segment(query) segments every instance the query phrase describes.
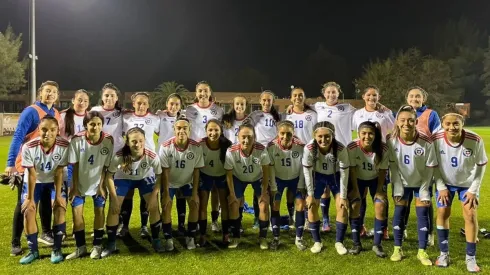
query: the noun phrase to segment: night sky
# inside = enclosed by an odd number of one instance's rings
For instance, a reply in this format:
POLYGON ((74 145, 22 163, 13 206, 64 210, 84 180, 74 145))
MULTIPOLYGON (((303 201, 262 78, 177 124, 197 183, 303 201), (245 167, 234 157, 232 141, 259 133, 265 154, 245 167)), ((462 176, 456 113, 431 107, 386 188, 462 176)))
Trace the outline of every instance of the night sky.
MULTIPOLYGON (((37 0, 37 26, 38 84, 43 80, 51 79, 59 82, 62 89, 98 89, 106 82, 113 82, 124 91, 152 90, 164 80, 177 80, 192 89, 197 81, 205 79, 215 71, 238 70, 248 67, 256 69, 269 77, 271 89, 282 95, 286 94, 291 84, 302 85, 306 83, 296 83, 298 66, 322 44, 328 51, 345 59, 349 70, 349 79, 360 76, 363 65, 371 59, 386 58, 392 49, 403 49, 416 46, 427 52, 431 51, 432 35, 436 26, 464 16, 485 31, 490 25, 490 1, 361 1, 360 5, 352 1, 263 1, 213 0, 206 1, 170 0, 37 0)), ((23 54, 28 52, 28 0, 0 0, 0 30, 4 31, 9 22, 16 31, 24 34, 23 54)), ((354 87, 344 87, 344 91, 351 91, 354 87)), ((325 81, 333 80, 325 75, 325 81)))

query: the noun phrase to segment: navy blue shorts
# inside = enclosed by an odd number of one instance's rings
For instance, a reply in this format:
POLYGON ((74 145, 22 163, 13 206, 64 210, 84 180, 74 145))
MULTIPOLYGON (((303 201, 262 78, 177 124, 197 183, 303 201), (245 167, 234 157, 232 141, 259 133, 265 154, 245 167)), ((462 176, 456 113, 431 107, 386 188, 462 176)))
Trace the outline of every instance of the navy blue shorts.
MULTIPOLYGON (((105 205, 105 200, 103 197, 96 195, 92 196, 92 197, 94 205, 94 208, 103 208, 105 205)), ((78 207, 77 206, 85 204, 85 197, 87 196, 75 196, 71 204, 73 208, 74 207, 78 207)))
POLYGON ((262 183, 262 179, 260 179, 254 182, 243 182, 234 176, 233 177, 233 181, 236 199, 243 198, 245 190, 249 183, 250 184, 251 184, 254 190, 255 197, 256 196, 261 196, 261 192, 262 188, 261 183, 262 183))
MULTIPOLYGON (((43 192, 45 189, 49 189, 51 193, 51 200, 54 200, 56 195, 55 187, 54 183, 37 183, 35 184, 34 195, 34 203, 37 203, 36 204, 41 200, 41 196, 43 192)), ((21 199, 21 203, 25 203, 24 202, 27 197, 28 193, 28 184, 24 182, 23 187, 22 185, 21 199)), ((62 188, 61 194, 63 198, 67 199, 66 189, 62 188)))
MULTIPOLYGON (((364 197, 364 191, 367 187, 369 190, 369 192, 372 199, 374 199, 376 193, 378 182, 378 178, 374 178, 376 179, 369 180, 365 180, 357 179, 359 190, 361 194, 362 197, 364 197)), ((383 191, 385 192, 387 191, 387 187, 386 178, 383 187, 383 191)), ((381 202, 383 201, 377 200, 374 202, 381 202)))
MULTIPOLYGON (((413 194, 415 198, 420 198, 420 194, 419 187, 404 187, 404 193, 401 199, 402 200, 409 201, 409 198, 411 194, 413 194)), ((429 194, 432 199, 432 188, 429 188, 429 194)))
MULTIPOLYGON (((456 194, 456 192, 458 193, 458 197, 459 201, 463 202, 466 200, 464 196, 468 190, 470 188, 466 187, 459 187, 447 185, 446 186, 449 192, 449 197, 450 197, 448 205, 446 206, 442 204, 437 200, 437 207, 439 208, 443 208, 450 207, 452 204, 452 202, 456 194)), ((440 192, 436 191, 436 200, 439 196, 439 193, 440 192)), ((477 197, 478 198, 479 198, 478 194, 477 197)))
POLYGON ((303 199, 303 195, 299 192, 297 186, 298 188, 299 177, 294 179, 288 180, 282 180, 276 177, 277 188, 277 192, 274 199, 276 201, 281 201, 284 190, 284 189, 288 188, 288 190, 294 194, 297 199, 303 199))
POLYGON ((200 175, 199 186, 199 190, 210 192, 214 186, 219 189, 223 189, 227 188, 226 179, 226 175, 216 177, 207 175, 201 172, 200 175))
POLYGON ((330 189, 333 196, 337 195, 340 191, 340 172, 337 172, 334 176, 334 174, 327 175, 315 172, 314 175, 314 198, 316 199, 320 199, 324 192, 327 185, 330 189))
POLYGON ((192 195, 192 189, 193 189, 191 184, 186 184, 186 185, 176 188, 169 188, 169 192, 170 198, 172 201, 177 192, 181 192, 180 193, 184 198, 193 196, 192 195))
POLYGON ((125 197, 129 191, 129 190, 138 188, 140 195, 144 195, 152 192, 155 184, 155 178, 156 177, 152 176, 139 180, 117 179, 113 180, 116 188, 116 192, 117 196, 121 196, 125 197))

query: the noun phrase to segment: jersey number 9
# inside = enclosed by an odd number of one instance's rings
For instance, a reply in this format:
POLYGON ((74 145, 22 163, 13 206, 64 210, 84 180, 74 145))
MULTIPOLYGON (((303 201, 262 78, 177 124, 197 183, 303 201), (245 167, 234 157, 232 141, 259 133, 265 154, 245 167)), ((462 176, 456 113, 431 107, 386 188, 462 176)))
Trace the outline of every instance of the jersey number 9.
POLYGON ((457 157, 452 157, 451 160, 451 166, 453 167, 457 167, 458 165, 458 161, 457 157))

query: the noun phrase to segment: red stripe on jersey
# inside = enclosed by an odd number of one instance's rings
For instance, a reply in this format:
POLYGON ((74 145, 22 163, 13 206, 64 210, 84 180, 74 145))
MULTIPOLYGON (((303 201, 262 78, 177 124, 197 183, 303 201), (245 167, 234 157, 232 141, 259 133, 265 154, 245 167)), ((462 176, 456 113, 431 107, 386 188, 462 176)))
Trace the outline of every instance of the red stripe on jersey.
POLYGON ((435 134, 430 138, 434 141, 438 139, 441 139, 445 137, 445 134, 443 133, 437 133, 435 134))
POLYGON ((256 143, 255 143, 253 147, 255 149, 261 150, 265 150, 265 148, 262 144, 256 143))
POLYGON ((388 147, 385 143, 382 143, 382 150, 384 151, 388 151, 389 148, 388 147))
POLYGON ((40 140, 34 140, 30 142, 29 142, 25 145, 28 145, 26 146, 30 148, 38 146, 40 144, 40 140))
POLYGON ((419 132, 419 136, 418 137, 423 140, 427 142, 428 143, 432 143, 431 139, 425 135, 424 135, 420 133, 419 132))
POLYGON ((358 146, 358 142, 356 141, 352 141, 354 142, 349 143, 347 147, 351 150, 357 148, 358 146))
POLYGON ((168 140, 164 142, 163 142, 162 146, 167 147, 169 147, 173 142, 174 138, 172 138, 168 140))
POLYGON ((200 143, 192 139, 189 139, 189 144, 195 145, 196 146, 200 146, 200 143))
POLYGON ((144 153, 150 157, 150 158, 154 159, 156 156, 156 154, 150 150, 146 149, 144 149, 144 153))
POLYGON ((481 141, 479 140, 481 139, 473 137, 471 136, 472 137, 469 136, 464 137, 467 138, 471 140, 473 140, 477 142, 481 141))
POLYGON ((231 146, 228 150, 231 152, 237 151, 240 150, 240 146, 238 145, 233 145, 235 146, 231 146))
POLYGON ((301 140, 296 137, 293 137, 293 141, 292 139, 293 144, 295 144, 303 146, 305 145, 301 140))
POLYGON ((313 149, 314 145, 315 144, 309 144, 305 146, 307 147, 306 148, 311 151, 313 149))
POLYGON ((338 150, 341 151, 345 148, 342 144, 338 143, 337 142, 338 146, 338 150))
POLYGON ((55 144, 61 147, 65 147, 65 148, 69 146, 69 143, 64 142, 60 142, 56 141, 55 144))
POLYGON ((465 131, 465 137, 467 137, 467 138, 475 140, 479 142, 481 138, 480 137, 476 135, 465 131))
POLYGON ((269 142, 267 146, 267 148, 272 147, 277 143, 277 140, 272 140, 274 141, 269 142))
POLYGON ((116 155, 117 156, 123 156, 123 151, 121 150, 117 152, 116 155))
POLYGON ((86 131, 85 130, 80 132, 79 132, 75 134, 75 136, 80 137, 86 136, 85 135, 86 131))

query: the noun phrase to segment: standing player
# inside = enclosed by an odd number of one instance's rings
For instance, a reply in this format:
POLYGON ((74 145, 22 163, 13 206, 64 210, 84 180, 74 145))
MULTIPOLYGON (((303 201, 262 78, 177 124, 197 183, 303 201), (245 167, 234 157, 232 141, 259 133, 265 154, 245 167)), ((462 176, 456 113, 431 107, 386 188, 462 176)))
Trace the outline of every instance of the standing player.
POLYGON ((64 110, 60 113, 61 119, 60 134, 64 139, 70 140, 76 134, 80 132, 85 130, 83 122, 85 116, 87 112, 87 108, 89 107, 89 95, 87 91, 82 89, 76 91, 72 100, 72 105, 69 109, 64 110))
POLYGON ((67 160, 68 142, 59 136, 59 129, 58 122, 53 116, 46 116, 40 120, 39 129, 39 136, 22 146, 22 166, 26 168, 22 193, 22 212, 24 215, 24 227, 30 252, 20 260, 20 264, 29 264, 39 258, 38 243, 37 237, 38 233, 36 218, 36 206, 41 198, 41 195, 44 189, 48 190, 54 203, 54 243, 51 258, 51 263, 58 263, 64 260, 61 250, 62 238, 66 230, 65 216, 66 210, 66 194, 63 187, 63 167, 67 165, 67 160))
POLYGON ((204 168, 203 153, 201 146, 195 141, 189 138, 190 134, 191 123, 185 116, 181 115, 174 123, 174 131, 175 137, 163 143, 159 152, 160 161, 163 168, 162 183, 162 200, 163 230, 166 241, 166 250, 170 251, 174 249, 172 237, 172 228, 171 224, 172 220, 171 214, 172 206, 172 201, 177 191, 180 191, 187 201, 189 206, 188 229, 186 240, 187 249, 191 250, 196 248, 195 239, 199 210, 199 197, 198 193, 199 181, 199 169, 204 168))
POLYGON ((271 220, 274 238, 270 245, 271 249, 276 250, 280 244, 279 240, 280 228, 280 205, 283 192, 287 188, 289 193, 290 192, 296 196, 296 235, 295 244, 299 250, 305 250, 306 247, 302 238, 305 221, 304 202, 304 175, 302 167, 301 160, 304 148, 304 143, 294 136, 294 129, 295 125, 290 121, 286 120, 278 123, 278 136, 269 144, 267 149, 271 160, 270 177, 270 187, 271 191, 274 195, 274 202, 271 215, 271 220))
POLYGON ((239 245, 240 229, 239 199, 243 197, 246 188, 250 183, 254 190, 254 194, 259 197, 258 200, 260 212, 259 215, 259 222, 260 228, 259 235, 260 249, 268 249, 268 244, 266 240, 269 223, 269 196, 268 192, 269 180, 269 169, 270 160, 269 155, 265 147, 256 142, 254 128, 251 124, 242 124, 239 129, 238 143, 231 146, 227 151, 225 164, 227 184, 229 191, 228 203, 229 205, 229 216, 233 238, 227 248, 235 248, 239 245))
MULTIPOLYGON (((348 187, 349 157, 346 148, 339 142, 335 139, 335 129, 332 123, 324 121, 317 123, 314 127, 314 139, 305 146, 302 161, 305 180, 305 184, 308 196, 306 202, 308 209, 308 217, 314 244, 310 251, 313 253, 319 253, 323 246, 320 237, 320 223, 318 213, 319 201, 327 185, 335 197, 337 209, 336 226, 337 233, 335 247, 339 255, 344 255, 348 252, 343 243, 343 241, 347 227, 347 220, 348 216, 347 209, 349 205, 348 198, 348 187)), ((352 222, 351 227, 359 232, 360 224, 353 224, 352 222)), ((360 246, 360 238, 354 241, 354 246, 360 246)))
MULTIPOLYGON (((134 127, 141 128, 145 133, 145 147, 154 152, 155 152, 155 143, 153 137, 154 133, 159 134, 160 121, 159 117, 149 112, 149 102, 150 98, 148 93, 144 92, 137 92, 132 95, 131 98, 133 105, 134 111, 124 112, 123 117, 123 133, 134 127)), ((121 206, 122 227, 117 234, 121 237, 125 237, 129 232, 129 223, 133 207, 133 203, 134 189, 129 189, 127 195, 121 206)), ((140 192, 140 214, 141 220, 140 237, 145 238, 151 237, 147 227, 149 213, 146 207, 146 202, 142 194, 140 192)))
POLYGON ((224 243, 228 242, 229 223, 228 222, 228 205, 227 198, 228 192, 226 184, 226 172, 223 166, 224 165, 226 152, 231 143, 223 134, 223 130, 221 124, 218 120, 213 119, 208 121, 205 128, 206 129, 207 137, 201 140, 200 145, 203 152, 204 166, 200 171, 199 200, 199 217, 200 245, 203 246, 206 244, 207 220, 207 213, 209 194, 213 187, 218 189, 221 208, 221 214, 223 237, 224 243))
POLYGON ((161 217, 156 197, 157 194, 153 193, 154 186, 159 186, 158 181, 160 180, 161 168, 158 156, 155 152, 145 146, 145 131, 138 127, 130 128, 126 133, 126 143, 122 149, 116 154, 107 171, 108 172, 105 179, 110 193, 110 210, 108 214, 106 228, 107 229, 108 241, 106 248, 102 252, 101 257, 103 258, 108 256, 116 251, 116 236, 119 217, 120 207, 127 193, 131 189, 138 188, 146 201, 149 202, 147 206, 150 213, 150 218, 152 237, 152 245, 156 252, 162 252, 165 250, 162 245, 159 238, 159 233, 161 226, 161 217))
POLYGON ((223 115, 224 134, 226 138, 232 142, 232 145, 238 141, 238 130, 240 126, 243 122, 246 116, 247 102, 246 98, 242 96, 237 96, 233 98, 233 108, 227 113, 223 115))
POLYGON ((485 151, 483 141, 480 136, 473 132, 463 128, 464 124, 464 118, 454 110, 450 110, 447 114, 442 117, 442 130, 437 133, 433 136, 434 144, 437 157, 440 164, 440 168, 436 170, 434 174, 437 186, 437 205, 438 209, 437 222, 437 230, 439 246, 441 253, 435 264, 440 267, 447 267, 449 263, 449 219, 451 215, 451 208, 453 200, 457 192, 463 211, 463 215, 465 223, 466 251, 466 263, 468 272, 479 272, 480 269, 476 262, 476 241, 478 229, 477 214, 477 207, 479 203, 479 192, 481 184, 485 171, 485 166, 488 161, 485 151))
MULTIPOLYGON (((381 130, 378 123, 374 123, 369 121, 365 121, 360 124, 358 128, 358 134, 359 138, 355 140, 348 145, 348 149, 350 165, 350 180, 353 185, 358 185, 360 190, 364 190, 368 189, 373 200, 375 209, 374 232, 374 241, 372 249, 378 257, 386 257, 381 244, 383 233, 387 226, 387 218, 386 211, 387 199, 385 179, 388 168, 388 159, 387 147, 382 140, 381 130)), ((360 195, 365 201, 366 193, 361 191, 360 195)))
POLYGON ((113 138, 102 131, 104 121, 104 117, 99 113, 95 111, 91 111, 84 117, 83 124, 85 131, 80 132, 73 137, 70 143, 68 161, 73 167, 73 183, 70 193, 73 217, 73 229, 77 248, 73 253, 67 256, 67 260, 83 257, 87 252, 85 234, 85 224, 84 211, 85 197, 88 196, 92 197, 94 206, 94 231, 93 248, 90 255, 91 259, 100 259, 102 251, 102 242, 105 221, 104 210, 106 194, 106 187, 103 183, 105 176, 105 170, 108 168, 112 158, 113 142, 113 138))
POLYGON ((418 231, 419 248, 417 257, 424 266, 433 265, 426 251, 428 234, 429 220, 429 207, 431 203, 430 184, 434 170, 438 163, 434 151, 434 147, 429 138, 420 133, 416 129, 416 113, 414 108, 409 105, 406 105, 401 107, 397 114, 395 128, 391 136, 387 141, 390 157, 390 162, 391 180, 393 184, 393 195, 395 203, 395 210, 393 221, 394 242, 395 244, 394 251, 391 257, 391 261, 401 261, 403 254, 401 247, 403 238, 404 226, 405 228, 404 218, 408 204, 409 193, 414 192, 416 199, 416 207, 418 231))
POLYGON ((291 113, 287 114, 285 119, 291 121, 294 125, 294 131, 295 135, 301 142, 305 144, 312 140, 313 127, 317 122, 317 113, 309 106, 305 102, 305 93, 302 88, 293 86, 291 90, 291 96, 292 108, 291 113))

